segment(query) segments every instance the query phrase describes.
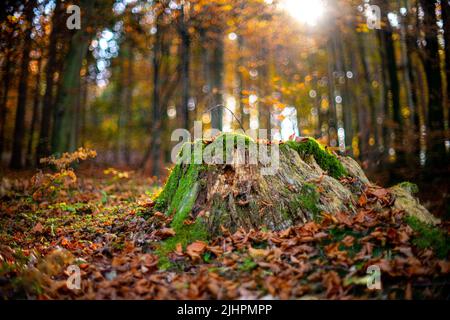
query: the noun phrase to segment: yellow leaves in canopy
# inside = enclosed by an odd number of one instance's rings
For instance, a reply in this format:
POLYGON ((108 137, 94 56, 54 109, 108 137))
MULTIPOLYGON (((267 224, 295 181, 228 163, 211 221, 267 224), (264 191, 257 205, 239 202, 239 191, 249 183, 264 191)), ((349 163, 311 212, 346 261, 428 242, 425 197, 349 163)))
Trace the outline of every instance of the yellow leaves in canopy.
POLYGON ((103 130, 107 132, 117 132, 118 128, 117 121, 115 118, 111 117, 107 118, 106 118, 104 122, 101 125, 103 130))
POLYGON ((280 90, 283 94, 290 94, 291 92, 291 90, 290 89, 285 87, 281 87, 280 90))
POLYGON ((245 73, 247 70, 247 68, 243 66, 239 66, 238 69, 239 73, 245 73))
POLYGON ((365 22, 362 22, 358 23, 356 28, 356 32, 361 33, 367 33, 371 30, 368 27, 367 23, 365 22))
POLYGON ((228 5, 223 6, 222 9, 222 10, 227 11, 231 11, 233 8, 233 6, 228 4, 228 5))
POLYGON ((322 99, 321 104, 321 110, 323 111, 327 111, 329 107, 329 103, 327 99, 322 99))
POLYGON ((38 61, 34 60, 30 62, 30 69, 33 75, 36 75, 37 74, 39 70, 38 69, 38 61))
POLYGON ((7 20, 12 23, 15 23, 19 21, 19 20, 16 16, 12 15, 8 15, 7 20))
POLYGON ((280 110, 285 108, 286 106, 286 104, 278 102, 276 103, 274 103, 273 106, 274 108, 280 110))

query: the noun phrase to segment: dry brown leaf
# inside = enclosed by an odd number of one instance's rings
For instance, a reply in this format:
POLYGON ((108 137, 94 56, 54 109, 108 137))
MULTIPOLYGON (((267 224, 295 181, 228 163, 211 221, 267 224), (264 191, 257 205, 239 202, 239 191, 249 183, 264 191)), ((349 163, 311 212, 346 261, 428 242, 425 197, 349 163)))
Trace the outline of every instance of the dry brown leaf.
POLYGON ((43 227, 43 226, 39 221, 33 228, 31 232, 34 233, 42 233, 44 228, 43 227))
POLYGON ((249 247, 248 251, 250 256, 255 259, 262 258, 266 257, 268 255, 269 251, 270 250, 262 249, 257 249, 250 247, 249 247))
POLYGON ((201 241, 196 241, 187 246, 186 251, 187 255, 193 260, 196 260, 200 259, 200 255, 205 251, 207 245, 205 242, 201 241))

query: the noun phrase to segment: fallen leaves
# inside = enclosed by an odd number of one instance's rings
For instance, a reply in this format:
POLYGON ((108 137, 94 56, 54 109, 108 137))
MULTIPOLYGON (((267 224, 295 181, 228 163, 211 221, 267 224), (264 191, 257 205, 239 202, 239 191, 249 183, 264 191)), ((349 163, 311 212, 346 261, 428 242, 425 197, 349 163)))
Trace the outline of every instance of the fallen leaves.
POLYGON ((201 259, 201 254, 203 254, 204 253, 207 246, 207 245, 205 242, 201 241, 195 241, 187 246, 186 248, 186 252, 189 257, 194 261, 197 261, 201 259))
POLYGON ((163 228, 159 230, 157 230, 156 235, 160 237, 161 239, 165 239, 174 236, 176 234, 175 230, 172 228, 163 228))
POLYGON ((268 255, 269 251, 264 249, 257 249, 250 247, 249 247, 248 251, 250 256, 255 259, 258 259, 266 257, 268 255))
POLYGON ((33 228, 31 231, 33 233, 38 233, 38 234, 43 232, 44 228, 43 226, 39 221, 33 228))
MULTIPOLYGON (((195 241, 186 245, 176 244, 169 256, 172 268, 161 270, 158 265, 161 259, 156 253, 161 241, 170 240, 176 233, 170 226, 172 216, 152 210, 156 204, 144 194, 150 183, 143 180, 138 188, 134 187, 138 177, 111 183, 111 177, 103 186, 85 178, 76 180, 85 192, 73 192, 71 200, 63 191, 50 201, 44 201, 44 192, 38 195, 32 204, 18 196, 0 204, 2 210, 5 214, 0 221, 0 263, 8 266, 8 271, 0 270, 0 279, 23 279, 27 285, 14 289, 0 287, 0 292, 11 292, 13 297, 24 292, 31 297, 41 299, 259 299, 267 297, 272 299, 323 298, 336 299, 357 298, 376 298, 380 293, 367 290, 367 268, 372 265, 380 266, 383 282, 383 296, 399 298, 440 298, 449 285, 445 282, 450 272, 450 263, 445 259, 438 259, 432 248, 418 248, 414 243, 415 232, 402 220, 403 212, 390 208, 393 198, 386 189, 374 187, 363 189, 356 200, 354 213, 343 212, 333 215, 324 212, 319 220, 293 226, 278 231, 237 229, 220 227, 222 236, 205 241, 195 241), (78 264, 82 274, 82 288, 76 291, 68 290, 65 284, 68 275, 66 271, 69 264, 78 264), (30 283, 38 283, 40 293, 36 293, 30 283), (33 213, 39 207, 39 216, 33 213)), ((37 185, 43 186, 48 176, 35 176, 37 185)), ((31 183, 22 190, 36 186, 31 183)))

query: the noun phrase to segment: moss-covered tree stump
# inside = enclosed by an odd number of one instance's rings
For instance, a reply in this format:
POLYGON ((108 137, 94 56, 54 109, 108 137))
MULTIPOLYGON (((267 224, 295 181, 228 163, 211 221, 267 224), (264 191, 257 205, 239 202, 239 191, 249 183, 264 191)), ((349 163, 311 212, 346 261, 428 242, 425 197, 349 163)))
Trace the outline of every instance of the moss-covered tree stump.
MULTIPOLYGON (((233 232, 241 227, 248 230, 252 228, 263 228, 278 230, 313 220, 320 220, 323 215, 341 213, 352 215, 356 213, 356 209, 362 196, 368 188, 377 188, 370 183, 360 166, 353 159, 337 155, 311 138, 303 138, 278 144, 279 154, 279 166, 272 175, 262 175, 262 164, 254 164, 244 161, 227 164, 208 165, 204 163, 179 163, 173 169, 164 188, 156 199, 154 210, 162 212, 173 217, 171 225, 177 234, 166 241, 166 250, 172 250, 177 243, 186 244, 193 241, 216 236, 225 231, 233 232)), ((438 221, 412 196, 407 184, 390 189, 386 205, 405 211, 423 221, 434 224, 438 221)), ((192 159, 195 150, 218 149, 228 141, 236 141, 240 138, 245 138, 245 149, 243 154, 235 149, 225 150, 223 157, 229 156, 233 159, 242 158, 248 159, 250 147, 260 147, 265 142, 256 142, 249 138, 234 134, 224 134, 211 141, 198 141, 187 146, 192 151, 188 158, 192 159)), ((379 203, 374 203, 373 210, 381 210, 379 203)), ((179 159, 183 159, 184 148, 179 159)))

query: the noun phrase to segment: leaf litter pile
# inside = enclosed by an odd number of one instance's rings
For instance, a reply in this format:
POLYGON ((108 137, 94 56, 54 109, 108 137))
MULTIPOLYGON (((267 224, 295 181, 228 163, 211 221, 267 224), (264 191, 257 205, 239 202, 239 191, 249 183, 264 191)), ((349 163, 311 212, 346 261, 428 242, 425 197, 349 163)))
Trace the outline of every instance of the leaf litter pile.
POLYGON ((170 227, 171 217, 153 210, 152 195, 158 192, 159 186, 153 181, 134 173, 109 169, 99 173, 93 168, 72 169, 69 164, 95 156, 95 152, 81 149, 74 153, 61 158, 43 160, 54 169, 48 173, 37 172, 31 179, 21 176, 2 179, 0 187, 0 298, 5 299, 426 299, 435 298, 446 299, 450 298, 449 222, 442 222, 439 228, 429 226, 394 208, 395 197, 386 189, 376 187, 368 188, 362 193, 354 216, 323 214, 320 220, 278 231, 241 229, 233 233, 223 229, 222 236, 207 241, 196 241, 184 246, 178 244, 168 255, 170 266, 161 266, 158 249, 163 241, 175 236, 175 231, 170 227), (381 290, 368 289, 370 275, 367 271, 370 266, 377 266, 381 272, 381 290), (72 274, 67 268, 75 264, 81 272, 80 288, 69 289, 67 280, 72 274), (374 204, 383 209, 374 210, 374 204))

